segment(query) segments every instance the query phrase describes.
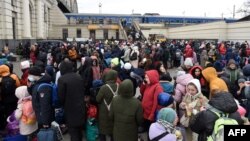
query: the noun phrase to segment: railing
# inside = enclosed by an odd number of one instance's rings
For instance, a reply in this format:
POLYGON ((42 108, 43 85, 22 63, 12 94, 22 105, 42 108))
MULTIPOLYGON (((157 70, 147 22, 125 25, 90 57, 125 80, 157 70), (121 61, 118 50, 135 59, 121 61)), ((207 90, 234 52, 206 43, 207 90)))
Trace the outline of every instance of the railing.
POLYGON ((143 33, 142 33, 138 22, 134 21, 132 23, 137 33, 138 32, 140 34, 142 39, 146 41, 147 41, 147 39, 143 33))
POLYGON ((120 30, 122 33, 126 41, 127 39, 128 41, 128 37, 126 32, 123 27, 121 23, 121 21, 119 21, 120 30))

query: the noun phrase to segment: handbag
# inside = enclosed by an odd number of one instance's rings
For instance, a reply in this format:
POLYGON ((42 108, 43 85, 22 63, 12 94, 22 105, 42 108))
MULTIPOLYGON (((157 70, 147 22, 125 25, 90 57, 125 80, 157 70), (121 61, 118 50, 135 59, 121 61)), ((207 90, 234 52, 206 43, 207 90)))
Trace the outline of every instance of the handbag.
POLYGON ((37 135, 37 137, 38 141, 57 141, 57 137, 56 132, 54 129, 50 128, 46 129, 40 129, 40 130, 37 135))
POLYGON ((190 117, 189 117, 184 114, 181 118, 180 121, 181 125, 183 125, 185 127, 189 127, 189 125, 190 117))

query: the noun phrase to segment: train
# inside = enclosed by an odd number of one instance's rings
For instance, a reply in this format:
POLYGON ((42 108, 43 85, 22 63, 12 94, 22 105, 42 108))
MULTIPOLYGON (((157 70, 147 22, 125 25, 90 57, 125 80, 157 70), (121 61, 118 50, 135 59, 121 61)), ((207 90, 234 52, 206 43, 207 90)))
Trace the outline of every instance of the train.
POLYGON ((197 17, 177 16, 162 16, 157 13, 145 13, 144 15, 138 14, 102 14, 84 13, 65 13, 65 15, 68 19, 69 20, 73 19, 77 21, 78 24, 82 24, 86 23, 87 24, 92 23, 103 24, 105 20, 108 24, 117 23, 122 20, 126 22, 126 24, 130 24, 134 21, 138 21, 140 23, 163 23, 171 25, 190 24, 208 23, 211 22, 220 21, 224 21, 227 23, 229 23, 237 21, 237 19, 229 18, 219 18, 201 17, 197 17))

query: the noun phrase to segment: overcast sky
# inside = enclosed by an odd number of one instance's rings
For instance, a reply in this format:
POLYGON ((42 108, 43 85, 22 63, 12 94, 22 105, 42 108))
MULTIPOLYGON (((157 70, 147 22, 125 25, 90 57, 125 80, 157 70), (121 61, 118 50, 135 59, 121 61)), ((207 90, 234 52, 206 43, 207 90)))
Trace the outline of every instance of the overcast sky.
MULTIPOLYGON (((135 14, 136 12, 141 14, 148 13, 159 13, 160 15, 179 16, 191 16, 204 17, 206 14, 206 17, 222 17, 222 12, 225 17, 233 17, 233 7, 235 4, 236 11, 243 6, 243 3, 247 0, 78 0, 78 7, 79 13, 99 13, 99 3, 102 3, 101 13, 118 14, 131 14, 133 10, 135 14)), ((236 13, 236 18, 242 17, 242 15, 236 13)))

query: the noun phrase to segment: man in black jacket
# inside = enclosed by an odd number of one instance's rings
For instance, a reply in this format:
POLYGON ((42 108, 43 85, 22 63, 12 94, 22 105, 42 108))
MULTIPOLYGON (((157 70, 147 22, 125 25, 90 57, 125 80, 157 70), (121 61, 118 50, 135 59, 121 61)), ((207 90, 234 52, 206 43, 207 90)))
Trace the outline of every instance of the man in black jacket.
POLYGON ((58 81, 58 91, 59 99, 62 104, 65 111, 65 113, 66 123, 69 128, 69 133, 71 137, 71 141, 81 141, 82 139, 82 130, 81 130, 84 124, 85 120, 85 112, 84 91, 84 85, 83 80, 80 75, 73 72, 73 66, 72 62, 68 61, 63 61, 60 65, 59 70, 60 68, 61 76, 58 81))
MULTIPOLYGON (((190 125, 189 125, 192 131, 198 134, 199 134, 198 139, 198 141, 207 141, 207 137, 211 135, 212 134, 215 122, 219 117, 214 113, 210 110, 204 110, 199 113, 190 121, 190 125)), ((213 96, 209 102, 209 105, 225 113, 229 114, 229 118, 235 119, 238 123, 239 125, 243 124, 243 122, 241 118, 239 113, 237 111, 238 107, 232 95, 233 94, 231 94, 227 92, 219 92, 213 96)))
POLYGON ((50 127, 51 123, 54 119, 54 109, 52 105, 52 91, 51 87, 41 87, 39 88, 40 85, 46 83, 51 83, 51 78, 48 74, 42 75, 44 73, 41 68, 37 66, 34 66, 30 68, 29 73, 28 80, 27 84, 29 93, 32 95, 32 105, 35 112, 39 127, 40 128, 46 128, 50 127))

